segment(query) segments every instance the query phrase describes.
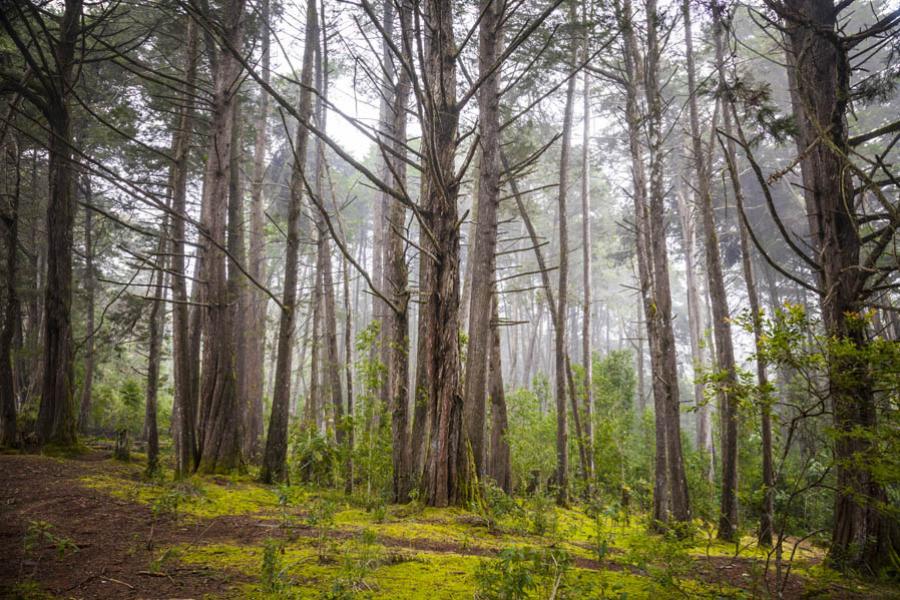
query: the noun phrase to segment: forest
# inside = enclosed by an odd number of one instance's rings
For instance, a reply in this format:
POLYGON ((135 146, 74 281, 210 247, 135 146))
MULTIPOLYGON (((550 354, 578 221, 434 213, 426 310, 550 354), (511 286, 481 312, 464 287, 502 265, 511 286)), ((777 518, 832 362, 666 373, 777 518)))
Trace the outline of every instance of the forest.
POLYGON ((900 598, 900 3, 890 0, 0 0, 0 598, 439 599, 900 598))

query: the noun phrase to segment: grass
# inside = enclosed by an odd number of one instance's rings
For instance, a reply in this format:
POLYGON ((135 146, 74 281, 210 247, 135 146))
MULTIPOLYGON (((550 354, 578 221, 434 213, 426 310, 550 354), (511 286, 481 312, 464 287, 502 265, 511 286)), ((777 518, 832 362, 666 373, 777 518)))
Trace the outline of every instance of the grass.
MULTIPOLYGON (((720 542, 699 522, 695 536, 686 541, 649 534, 645 519, 634 515, 626 522, 606 515, 592 516, 577 508, 560 509, 551 503, 519 501, 517 509, 497 520, 490 532, 483 516, 460 508, 436 509, 414 504, 371 511, 337 491, 297 486, 278 488, 257 484, 248 476, 197 476, 174 485, 169 471, 152 481, 142 479, 140 465, 106 464, 80 482, 122 500, 176 513, 179 518, 202 520, 229 515, 268 522, 278 554, 269 553, 269 580, 276 572, 278 585, 263 580, 266 545, 224 541, 193 545, 182 544, 159 549, 151 570, 163 571, 175 564, 238 575, 234 598, 403 598, 429 600, 476 597, 476 572, 481 564, 490 566, 503 548, 560 548, 575 560, 561 586, 559 598, 746 598, 763 596, 761 581, 767 552, 747 536, 737 545, 720 542), (720 583, 705 580, 700 566, 715 571, 715 565, 735 556, 739 559, 720 583), (328 518, 315 517, 327 505, 328 518), (534 533, 538 520, 544 533, 534 533)), ((821 566, 822 548, 803 547, 794 563, 794 573, 807 581, 807 589, 827 596, 835 591, 836 574, 821 566)), ((891 597, 889 588, 844 580, 844 587, 876 597, 891 597)))

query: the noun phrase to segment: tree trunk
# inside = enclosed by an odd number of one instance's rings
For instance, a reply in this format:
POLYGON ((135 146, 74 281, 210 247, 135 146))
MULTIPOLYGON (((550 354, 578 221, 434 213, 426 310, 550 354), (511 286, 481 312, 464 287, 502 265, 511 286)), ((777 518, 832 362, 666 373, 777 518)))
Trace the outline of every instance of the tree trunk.
MULTIPOLYGON (((247 458, 252 461, 259 460, 263 424, 263 388, 265 353, 266 310, 268 299, 265 293, 255 287, 250 287, 248 291, 250 305, 248 313, 247 341, 248 355, 245 361, 244 392, 247 409, 244 448, 247 458)), ((250 204, 248 271, 256 281, 266 281, 265 247, 265 201, 263 191, 265 179, 265 165, 267 146, 267 123, 269 111, 269 95, 264 89, 260 89, 255 124, 255 142, 250 204)), ((270 80, 270 0, 262 0, 260 4, 261 30, 260 34, 261 74, 264 83, 268 84, 270 80)))
POLYGON ((6 155, 3 159, 9 159, 8 166, 14 168, 12 188, 8 195, 10 200, 9 212, 1 215, 6 233, 6 252, 5 275, 3 283, 6 289, 6 300, 4 308, 2 328, 0 328, 0 446, 11 447, 17 445, 16 381, 13 368, 12 351, 14 336, 21 317, 20 304, 16 287, 18 267, 18 236, 20 193, 20 162, 21 156, 18 144, 10 143, 2 149, 6 155))
POLYGON ((856 222, 853 181, 850 175, 847 112, 851 95, 849 46, 836 42, 837 14, 833 0, 790 0, 786 29, 789 45, 789 73, 794 91, 794 110, 799 126, 799 146, 806 150, 800 163, 812 244, 819 262, 820 305, 827 335, 848 344, 854 351, 842 350, 842 355, 829 357, 829 388, 836 432, 835 457, 837 474, 834 521, 829 559, 843 568, 861 569, 873 573, 890 565, 900 544, 896 523, 883 507, 888 502, 885 488, 870 471, 867 457, 875 450, 871 435, 876 435, 875 394, 862 351, 868 342, 865 326, 854 315, 864 310, 864 283, 874 270, 860 269, 861 238, 856 222))
POLYGON ((465 421, 477 471, 480 477, 485 473, 486 448, 484 438, 485 410, 488 379, 488 361, 491 344, 491 309, 494 287, 500 171, 499 148, 499 69, 495 69, 503 34, 500 28, 503 15, 503 3, 499 0, 481 0, 481 19, 479 25, 479 76, 486 78, 478 91, 480 158, 478 186, 478 213, 473 247, 470 256, 472 271, 464 403, 465 421))
MULTIPOLYGON (((557 504, 566 505, 569 499, 568 478, 568 424, 566 402, 566 330, 568 270, 568 230, 567 203, 569 179, 569 157, 571 150, 571 141, 576 77, 571 77, 567 85, 560 158, 558 195, 559 245, 558 284, 555 337, 555 390, 557 415, 556 452, 557 463, 556 468, 557 504)), ((572 62, 576 62, 576 52, 573 45, 572 62)), ((574 23, 574 8, 570 19, 574 23)))
POLYGON ((431 98, 425 109, 426 124, 423 133, 426 162, 422 185, 424 225, 433 237, 432 243, 425 246, 434 256, 423 259, 430 264, 420 281, 421 292, 425 295, 420 314, 421 328, 419 341, 428 351, 423 358, 427 365, 425 371, 431 375, 426 387, 431 419, 424 478, 424 496, 428 505, 441 507, 451 504, 467 504, 475 492, 471 455, 463 421, 463 405, 460 390, 459 315, 459 252, 458 203, 459 182, 454 165, 459 117, 459 107, 456 101, 456 51, 453 28, 453 6, 439 0, 426 0, 424 7, 425 27, 431 31, 426 37, 423 70, 431 98))
MULTIPOLYGON (((406 211, 404 206, 397 198, 391 198, 387 223, 387 254, 385 283, 394 307, 389 313, 390 320, 387 338, 390 351, 389 370, 389 388, 391 396, 392 429, 393 497, 396 502, 407 502, 414 478, 412 459, 412 447, 408 436, 409 414, 409 392, 408 388, 409 366, 408 277, 405 254, 405 242, 401 233, 405 227, 406 211)), ((406 164, 403 160, 407 135, 407 113, 411 90, 411 84, 408 72, 400 68, 394 94, 393 121, 392 132, 395 137, 394 150, 398 154, 392 166, 394 177, 394 188, 399 191, 407 188, 406 173, 406 164)), ((412 4, 407 0, 400 6, 401 38, 401 50, 405 61, 409 61, 412 55, 410 35, 412 4)))
POLYGON ((165 323, 164 298, 166 292, 164 287, 166 264, 164 254, 167 242, 168 228, 168 216, 166 216, 160 229, 155 259, 160 264, 154 273, 153 298, 148 319, 149 327, 149 341, 144 430, 147 443, 147 463, 146 474, 151 475, 156 473, 159 467, 159 442, 157 418, 158 390, 161 359, 162 341, 165 323))
POLYGON ((72 296, 72 242, 75 205, 73 194, 74 172, 75 165, 72 159, 72 134, 68 103, 75 76, 74 68, 76 45, 81 34, 82 0, 66 0, 64 12, 61 19, 59 37, 53 47, 57 71, 53 75, 53 88, 46 116, 49 127, 48 153, 49 157, 48 173, 49 179, 47 218, 47 276, 44 309, 44 323, 43 382, 40 405, 36 425, 37 438, 41 444, 52 443, 62 446, 70 446, 76 443, 76 416, 73 404, 73 359, 71 314, 72 296))
MULTIPOLYGON (((241 466, 240 407, 235 369, 236 361, 236 347, 237 291, 234 278, 226 275, 226 233, 232 156, 231 151, 236 115, 235 105, 241 72, 240 63, 230 51, 224 51, 217 59, 208 151, 203 196, 207 219, 204 223, 210 237, 202 246, 206 284, 206 329, 204 333, 203 364, 200 397, 199 457, 198 470, 209 473, 233 471, 241 466)), ((243 35, 242 31, 244 0, 229 0, 223 12, 223 35, 227 45, 240 51, 243 35)))
MULTIPOLYGON (((85 207, 84 235, 85 239, 85 266, 86 318, 86 337, 84 349, 84 372, 78 426, 80 432, 86 432, 90 419, 94 365, 95 294, 95 285, 93 237, 93 208, 85 207)), ((93 203, 90 177, 85 177, 84 186, 85 201, 89 204, 93 203)))
MULTIPOLYGON (((583 317, 582 326, 582 360, 584 371, 584 426, 586 439, 587 471, 586 475, 589 486, 592 486, 594 467, 593 392, 591 333, 592 243, 591 233, 590 160, 590 121, 591 117, 590 100, 590 73, 584 69, 583 76, 583 134, 581 164, 582 168, 581 186, 583 295, 582 304, 583 317)), ((584 37, 583 58, 586 63, 589 59, 589 37, 587 30, 584 37)), ((588 2, 583 7, 583 26, 587 28, 587 18, 588 2)))
POLYGON ((191 100, 196 80, 198 53, 197 25, 189 15, 186 19, 187 45, 185 51, 185 88, 173 142, 173 163, 169 172, 173 211, 175 215, 172 225, 171 251, 172 255, 173 335, 174 398, 173 415, 175 422, 175 478, 184 477, 194 470, 197 456, 196 423, 197 407, 192 382, 195 363, 191 356, 190 321, 185 271, 186 235, 185 219, 180 217, 186 213, 186 189, 193 124, 194 108, 191 100))
POLYGON ((499 325, 498 295, 494 293, 492 303, 491 324, 490 377, 491 424, 490 457, 487 470, 488 474, 500 488, 508 494, 512 492, 510 453, 508 434, 507 410, 505 398, 502 371, 499 325))
POLYGON ((302 206, 309 134, 308 126, 313 110, 311 86, 313 82, 314 57, 319 39, 319 28, 317 12, 317 0, 309 0, 307 5, 304 54, 301 75, 301 87, 298 105, 298 113, 300 117, 293 146, 294 152, 289 204, 283 297, 278 339, 273 402, 262 468, 260 477, 263 482, 270 483, 288 480, 286 463, 291 385, 292 342, 296 310, 300 223, 302 206))
MULTIPOLYGON (((706 270, 713 315, 712 326, 715 338, 716 356, 716 369, 722 374, 717 386, 719 405, 721 442, 722 475, 718 537, 724 540, 734 540, 738 534, 737 463, 738 410, 736 394, 736 373, 727 296, 721 262, 709 176, 706 166, 707 160, 702 145, 697 112, 691 36, 686 32, 689 65, 688 69, 693 160, 698 183, 699 204, 705 244, 706 270)), ((690 13, 689 7, 683 10, 689 21, 690 13)), ((720 43, 717 36, 717 55, 720 43)))

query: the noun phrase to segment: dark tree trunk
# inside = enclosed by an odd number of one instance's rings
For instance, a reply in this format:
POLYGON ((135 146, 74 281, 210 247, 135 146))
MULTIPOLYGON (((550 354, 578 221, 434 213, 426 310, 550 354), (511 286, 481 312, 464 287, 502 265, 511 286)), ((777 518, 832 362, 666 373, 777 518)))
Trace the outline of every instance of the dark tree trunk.
POLYGON ((0 446, 12 447, 17 444, 16 382, 13 368, 12 351, 14 337, 21 318, 20 304, 17 291, 19 206, 20 202, 20 157, 19 144, 9 143, 2 149, 6 155, 3 160, 8 160, 7 167, 14 169, 13 179, 9 193, 9 210, 1 215, 5 230, 6 259, 3 285, 6 290, 6 300, 4 308, 2 326, 0 326, 0 446))
POLYGON ((76 46, 81 33, 82 0, 66 0, 64 12, 61 19, 59 37, 53 48, 57 70, 52 77, 53 83, 46 116, 49 124, 48 158, 49 187, 47 217, 47 275, 44 314, 43 386, 36 426, 36 431, 39 442, 67 446, 76 444, 76 415, 73 400, 73 356, 71 323, 73 230, 75 206, 73 191, 75 165, 72 159, 72 133, 68 103, 75 76, 74 69, 76 46))
POLYGON ((864 310, 865 284, 873 269, 860 268, 861 244, 854 211, 854 195, 847 125, 851 70, 849 46, 837 40, 837 13, 833 0, 791 0, 785 3, 786 30, 789 44, 789 72, 794 94, 794 110, 799 126, 799 147, 805 149, 801 166, 812 244, 819 261, 820 306, 827 334, 846 343, 855 351, 829 358, 829 388, 836 434, 835 455, 837 476, 834 521, 829 559, 840 567, 861 569, 874 573, 890 564, 900 545, 896 522, 884 510, 887 500, 885 487, 870 470, 868 457, 875 451, 871 436, 876 434, 875 394, 862 351, 868 342, 864 324, 853 316, 864 310))
MULTIPOLYGON (((203 247, 204 274, 206 281, 206 329, 204 337, 203 364, 200 398, 199 456, 198 469, 203 472, 227 472, 241 467, 240 410, 236 372, 236 331, 238 294, 235 275, 226 275, 226 237, 232 155, 233 131, 237 117, 235 108, 241 69, 239 60, 227 49, 219 55, 214 73, 215 90, 213 95, 209 142, 203 196, 206 220, 204 224, 209 236, 203 247)), ((244 0, 229 0, 223 12, 223 35, 226 45, 239 51, 242 47, 244 0)), ((237 269, 232 265, 229 273, 237 269)))
POLYGON ((309 137, 308 127, 313 108, 311 87, 313 82, 314 57, 319 39, 319 28, 317 10, 317 0, 309 0, 307 5, 304 54, 301 75, 301 87, 298 105, 298 113, 300 118, 293 146, 294 153, 289 204, 283 297, 278 339, 274 396, 260 480, 269 483, 287 480, 288 474, 286 464, 289 411, 291 395, 291 367, 293 352, 292 343, 297 301, 297 274, 299 258, 299 245, 300 221, 306 173, 306 159, 309 137))
POLYGON ((479 25, 479 75, 486 78, 478 93, 480 146, 481 150, 478 179, 478 211, 474 242, 470 257, 472 267, 471 290, 471 302, 469 311, 468 344, 465 384, 464 409, 467 431, 479 477, 485 473, 485 407, 488 379, 488 361, 491 344, 491 309, 494 285, 500 172, 499 147, 499 88, 500 84, 499 69, 495 68, 503 35, 500 28, 504 4, 499 0, 480 0, 481 19, 479 25))

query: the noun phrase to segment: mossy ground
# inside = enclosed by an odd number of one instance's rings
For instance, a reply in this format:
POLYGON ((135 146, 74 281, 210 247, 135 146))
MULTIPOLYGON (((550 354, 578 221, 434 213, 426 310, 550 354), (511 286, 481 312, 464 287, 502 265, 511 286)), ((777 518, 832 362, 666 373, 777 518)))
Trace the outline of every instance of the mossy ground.
MULTIPOLYGON (((125 501, 147 505, 164 518, 207 520, 222 517, 241 517, 248 527, 263 527, 265 538, 177 544, 159 548, 149 568, 161 573, 176 566, 232 573, 240 579, 233 591, 234 597, 263 598, 408 598, 413 599, 472 598, 479 586, 475 572, 497 563, 497 556, 506 548, 551 548, 565 551, 572 561, 560 583, 557 598, 737 598, 766 597, 764 580, 766 549, 758 548, 750 537, 737 544, 721 543, 700 522, 689 541, 648 534, 647 522, 637 515, 627 519, 603 515, 590 515, 578 508, 561 509, 551 504, 518 503, 518 508, 491 523, 485 515, 458 508, 435 509, 416 504, 373 507, 339 492, 298 486, 265 487, 253 481, 252 475, 195 477, 174 485, 168 472, 152 480, 142 479, 138 465, 117 465, 80 479, 82 484, 125 501)), ((821 565, 822 550, 806 545, 796 554, 793 568, 804 588, 832 595, 836 575, 821 565)), ((888 590, 853 581, 853 592, 887 598, 888 590)), ((531 593, 536 598, 547 592, 538 586, 531 593)))

